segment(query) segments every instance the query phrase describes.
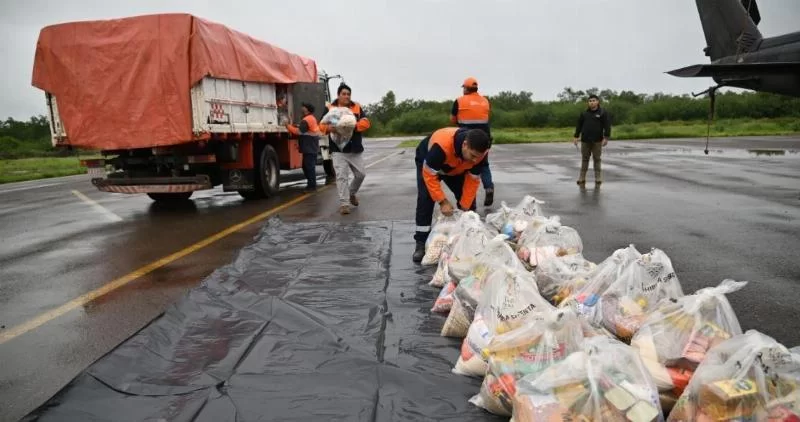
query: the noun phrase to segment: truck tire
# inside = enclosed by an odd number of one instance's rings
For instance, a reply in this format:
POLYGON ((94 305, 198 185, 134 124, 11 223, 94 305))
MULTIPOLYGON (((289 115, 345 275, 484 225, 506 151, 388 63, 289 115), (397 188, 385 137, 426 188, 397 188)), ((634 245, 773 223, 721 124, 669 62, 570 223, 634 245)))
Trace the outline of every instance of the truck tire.
POLYGON ((255 179, 256 190, 265 198, 269 198, 278 194, 280 181, 280 171, 278 155, 274 148, 270 145, 265 145, 261 152, 260 157, 256 171, 257 171, 255 179))
POLYGON ((150 198, 155 201, 186 201, 192 196, 193 192, 175 192, 173 193, 146 193, 150 198))

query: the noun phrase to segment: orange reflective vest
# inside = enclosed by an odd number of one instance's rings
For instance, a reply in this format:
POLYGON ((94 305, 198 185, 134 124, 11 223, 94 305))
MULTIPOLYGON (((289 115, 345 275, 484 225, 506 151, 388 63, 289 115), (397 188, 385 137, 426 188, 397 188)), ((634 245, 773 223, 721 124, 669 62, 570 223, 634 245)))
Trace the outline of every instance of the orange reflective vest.
POLYGON ((488 150, 477 162, 465 161, 459 153, 462 147, 456 139, 457 128, 451 127, 437 130, 431 136, 428 143, 428 152, 436 145, 444 152, 444 162, 430 162, 430 152, 423 165, 423 178, 428 191, 432 199, 438 203, 447 198, 441 187, 440 175, 454 176, 465 174, 461 197, 459 204, 462 209, 469 209, 476 196, 481 183, 479 171, 475 173, 479 166, 483 165, 488 154, 488 150))
POLYGON ((484 97, 476 92, 461 96, 456 101, 454 105, 453 116, 454 123, 461 125, 488 125, 490 116, 490 102, 484 97))

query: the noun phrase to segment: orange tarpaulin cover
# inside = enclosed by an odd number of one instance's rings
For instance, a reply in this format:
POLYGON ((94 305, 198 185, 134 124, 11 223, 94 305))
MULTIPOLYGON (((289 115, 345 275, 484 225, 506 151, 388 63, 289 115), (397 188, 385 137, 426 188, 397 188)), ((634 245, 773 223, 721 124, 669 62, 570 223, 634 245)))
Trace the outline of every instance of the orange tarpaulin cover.
POLYGON ((55 95, 60 115, 71 145, 88 148, 107 149, 121 149, 171 145, 189 141, 193 138, 190 88, 206 76, 252 82, 273 83, 317 82, 316 64, 313 60, 296 55, 218 24, 186 14, 161 14, 110 20, 68 23, 46 27, 41 31, 36 50, 32 81, 34 86, 55 95))

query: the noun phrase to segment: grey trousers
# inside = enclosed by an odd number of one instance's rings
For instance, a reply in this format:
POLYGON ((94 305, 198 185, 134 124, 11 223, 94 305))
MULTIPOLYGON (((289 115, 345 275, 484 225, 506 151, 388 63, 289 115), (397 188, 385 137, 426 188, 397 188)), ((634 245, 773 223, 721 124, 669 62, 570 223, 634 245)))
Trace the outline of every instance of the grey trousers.
POLYGON ((590 158, 593 159, 593 165, 595 177, 595 181, 602 181, 601 154, 602 156, 602 141, 592 143, 582 142, 581 145, 581 152, 582 160, 579 181, 585 181, 589 165, 590 158))
POLYGON ((341 205, 346 205, 350 204, 350 196, 356 194, 359 190, 365 177, 365 167, 362 153, 349 153, 333 152, 331 155, 336 175, 336 181, 338 193, 341 205), (348 179, 351 170, 353 174, 353 179, 351 183, 348 179))

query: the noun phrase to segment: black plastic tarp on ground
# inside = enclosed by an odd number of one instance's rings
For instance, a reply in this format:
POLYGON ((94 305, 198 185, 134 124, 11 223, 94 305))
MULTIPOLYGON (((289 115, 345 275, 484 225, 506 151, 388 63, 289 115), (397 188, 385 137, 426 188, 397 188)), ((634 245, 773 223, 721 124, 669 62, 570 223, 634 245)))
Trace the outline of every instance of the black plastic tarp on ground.
POLYGON ((286 224, 272 218, 251 245, 241 250, 233 264, 220 268, 148 326, 93 364, 25 420, 54 421, 375 421, 494 421, 492 416, 467 402, 479 390, 480 380, 450 373, 458 356, 460 341, 439 336, 444 317, 429 312, 438 291, 426 285, 433 271, 415 266, 411 260, 413 227, 410 223, 387 222, 344 225, 329 223, 286 224))

